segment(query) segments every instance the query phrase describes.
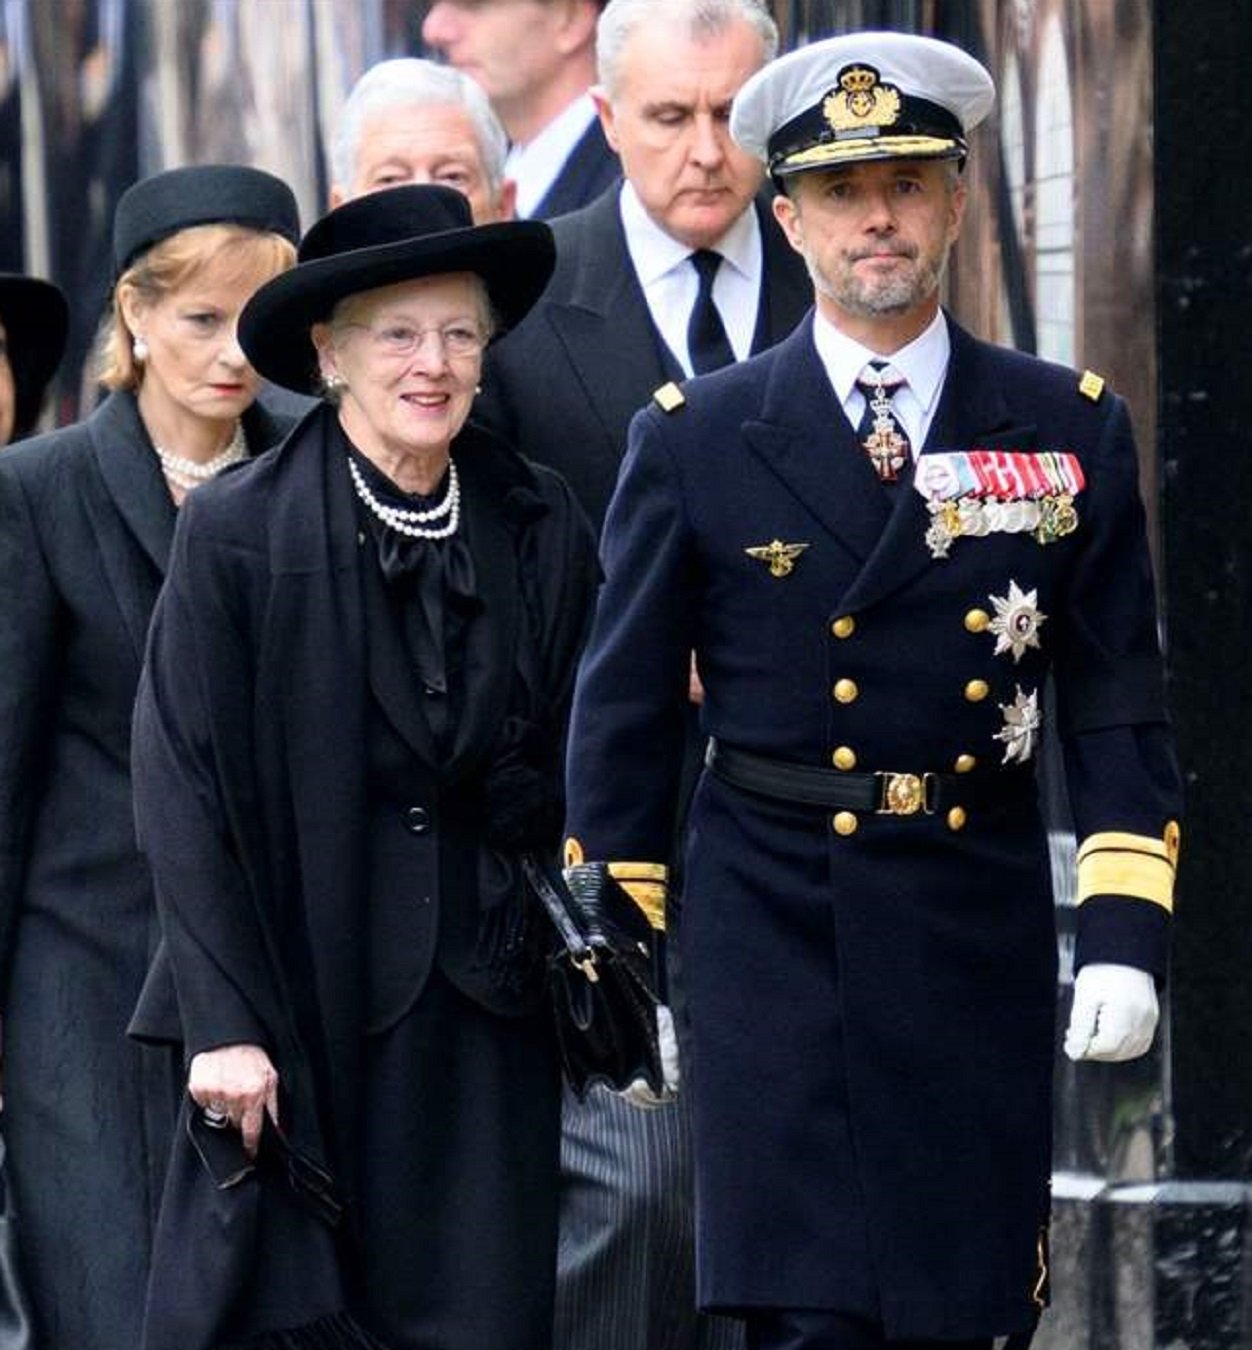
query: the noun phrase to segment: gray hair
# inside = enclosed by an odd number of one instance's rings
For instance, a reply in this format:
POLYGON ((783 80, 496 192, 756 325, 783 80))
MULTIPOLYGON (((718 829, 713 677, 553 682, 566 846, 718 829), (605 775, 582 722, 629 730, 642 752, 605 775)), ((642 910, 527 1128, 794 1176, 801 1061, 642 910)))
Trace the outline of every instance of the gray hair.
POLYGON ((364 122, 381 109, 398 105, 415 106, 460 105, 469 115, 481 155, 489 192, 497 194, 504 180, 504 166, 508 148, 508 138, 481 88, 470 77, 457 70, 420 58, 397 58, 375 64, 360 77, 344 102, 332 144, 331 165, 333 182, 345 187, 353 181, 364 122))
POLYGON ((779 43, 778 30, 764 0, 610 0, 598 21, 596 49, 598 81, 611 99, 616 93, 622 52, 635 30, 650 19, 661 18, 673 22, 685 23, 692 38, 698 41, 719 33, 738 20, 746 21, 758 32, 762 40, 764 61, 769 62, 777 55, 779 43))

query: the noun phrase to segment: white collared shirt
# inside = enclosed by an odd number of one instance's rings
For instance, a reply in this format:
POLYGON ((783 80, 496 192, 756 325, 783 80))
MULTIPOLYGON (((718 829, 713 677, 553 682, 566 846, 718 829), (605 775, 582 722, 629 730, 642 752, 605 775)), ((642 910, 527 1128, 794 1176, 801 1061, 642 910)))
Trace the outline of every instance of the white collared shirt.
POLYGON ((906 382, 893 396, 893 410, 910 441, 915 459, 925 444, 943 386, 950 354, 950 340, 946 319, 941 308, 923 332, 903 348, 885 357, 868 349, 839 330, 818 309, 815 316, 814 339, 818 354, 845 413, 854 428, 858 425, 866 405, 865 397, 855 384, 867 362, 884 359, 906 382))
POLYGON ((504 175, 517 184, 516 213, 519 218, 529 218, 555 182, 569 157, 597 115, 595 106, 588 92, 578 97, 526 144, 512 146, 506 159, 504 175))
MULTIPOLYGON (((690 257, 693 249, 670 236, 648 215, 631 183, 625 182, 621 191, 620 211, 630 258, 638 277, 655 327, 688 377, 693 371, 687 346, 687 329, 698 288, 698 278, 690 257)), ((737 360, 749 356, 757 322, 763 265, 763 245, 755 209, 750 205, 712 247, 724 257, 714 281, 713 297, 737 360)))

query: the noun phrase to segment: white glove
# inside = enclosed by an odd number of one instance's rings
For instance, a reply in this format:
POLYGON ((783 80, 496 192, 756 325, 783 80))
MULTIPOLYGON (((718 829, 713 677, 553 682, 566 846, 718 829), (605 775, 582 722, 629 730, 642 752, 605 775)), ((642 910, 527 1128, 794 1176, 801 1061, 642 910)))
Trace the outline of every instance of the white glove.
POLYGON ((1086 1060, 1116 1062, 1134 1059, 1144 1054, 1151 1046, 1159 1017, 1159 1006, 1153 977, 1143 970, 1118 964, 1096 963, 1081 968, 1075 980, 1071 1016, 1064 1044, 1065 1053, 1074 1061, 1086 1060))
POLYGON ((667 1005, 661 1004, 657 1008, 657 1025, 663 1080, 662 1092, 658 1093, 642 1078, 635 1080, 617 1094, 632 1105, 646 1109, 655 1109, 675 1099, 680 1085, 680 1074, 677 1036, 671 1011, 667 1005))

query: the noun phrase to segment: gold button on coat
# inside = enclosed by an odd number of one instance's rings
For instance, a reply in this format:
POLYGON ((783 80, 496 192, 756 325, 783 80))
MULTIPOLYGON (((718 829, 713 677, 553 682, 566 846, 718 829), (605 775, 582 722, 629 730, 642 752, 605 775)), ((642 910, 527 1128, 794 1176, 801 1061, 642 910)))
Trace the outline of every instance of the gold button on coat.
POLYGON ((954 806, 948 812, 946 817, 948 828, 953 831, 959 831, 965 826, 967 818, 965 810, 959 806, 954 806))
POLYGON ((857 816, 851 811, 841 811, 832 817, 832 827, 836 833, 842 836, 849 836, 855 833, 859 824, 857 816))
POLYGON ((857 761, 857 756, 851 748, 846 746, 839 746, 832 752, 832 761, 835 767, 841 770, 847 771, 855 768, 857 761))
POLYGON ((856 631, 856 621, 851 615, 838 617, 831 625, 831 632, 836 638, 845 639, 849 637, 856 631))
POLYGON ((847 704, 856 700, 859 694, 859 689, 855 682, 847 677, 837 681, 833 688, 833 696, 837 702, 847 704))
POLYGON ((977 762, 976 757, 970 754, 964 753, 957 756, 954 762, 954 769, 956 773, 967 773, 973 770, 976 766, 977 762))
POLYGON ((990 615, 984 610, 976 608, 966 613, 964 620, 964 626, 971 633, 982 633, 988 628, 990 621, 990 615))
POLYGON ((967 683, 964 690, 964 696, 966 700, 975 703, 980 702, 986 698, 990 691, 988 683, 980 679, 974 679, 967 683))

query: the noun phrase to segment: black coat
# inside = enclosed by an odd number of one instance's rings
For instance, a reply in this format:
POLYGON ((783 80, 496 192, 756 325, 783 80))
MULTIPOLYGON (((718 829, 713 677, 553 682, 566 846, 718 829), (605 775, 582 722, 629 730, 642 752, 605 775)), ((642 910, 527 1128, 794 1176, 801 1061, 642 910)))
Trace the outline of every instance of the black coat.
MULTIPOLYGON (((564 476, 596 526, 600 527, 624 451, 630 418, 676 370, 655 327, 627 249, 616 189, 582 210, 552 222, 557 251, 557 269, 542 298, 520 326, 488 351, 481 415, 529 457, 554 467, 564 476)), ((759 351, 787 335, 811 305, 811 290, 803 264, 787 243, 762 200, 756 203, 764 249, 763 283, 754 350, 759 351)))
MULTIPOLYGON (((129 759, 131 712, 150 614, 163 578, 177 514, 131 394, 118 392, 82 422, 0 453, 0 957, 3 991, 6 1127, 23 1260, 35 1307, 40 1343, 106 1350, 135 1343, 152 1219, 178 1084, 176 1063, 126 1042, 125 1028, 155 943, 156 922, 151 887, 134 838, 129 759)), ((256 405, 243 418, 250 446, 261 450, 278 439, 278 424, 256 405)))
MULTIPOLYGON (((402 665, 381 669, 370 657, 371 635, 362 598, 362 538, 332 410, 315 409, 278 451, 192 497, 180 523, 167 585, 157 608, 135 720, 136 808, 141 840, 152 864, 178 1007, 165 998, 159 964, 132 1026, 137 1035, 181 1040, 187 1054, 234 1041, 265 1045, 283 1081, 283 1126, 294 1148, 344 1176, 350 1174, 368 993, 361 967, 371 949, 363 911, 367 859, 366 736, 375 703, 411 740, 414 796, 396 812, 399 832, 422 811, 433 846, 410 855, 409 894, 425 896, 419 917, 409 914, 405 949, 394 953, 420 989, 435 959, 440 928, 455 923, 477 891, 472 868, 449 874, 438 859, 485 825, 464 804, 483 792, 509 745, 510 714, 519 713, 535 730, 531 753, 558 758, 564 717, 597 573, 590 528, 563 483, 549 471, 528 465, 486 434, 467 426, 453 446, 462 481, 462 521, 474 558, 481 609, 466 634, 464 705, 451 755, 441 760, 409 715, 416 687, 402 665)), ((453 953, 444 973, 469 996, 502 1015, 528 1004, 453 953)), ((306 1279, 255 1295, 253 1313, 295 1302, 315 1314, 334 1292, 306 1279)), ((185 1279, 193 1265, 176 1245, 165 1253, 173 1267, 154 1266, 153 1289, 185 1279)), ((203 1308, 202 1332, 223 1309, 203 1308)))
MULTIPOLYGON (((687 384, 685 405, 641 412, 603 534, 605 580, 576 695, 570 740, 569 825, 588 858, 664 860, 678 779, 678 743, 693 645, 705 687, 703 730, 736 748, 834 773, 833 769, 949 774, 973 757, 965 815, 845 813, 758 797, 705 772, 690 810, 681 953, 691 1020, 699 1291, 704 1305, 834 1308, 884 1320, 889 1338, 964 1339, 1026 1327, 1040 1286, 1039 1241, 1048 1224, 1056 953, 1047 843, 1028 766, 1004 765, 1006 710, 1054 676, 1069 792, 1080 840, 1094 834, 1161 848, 1180 796, 1165 727, 1151 577, 1132 434, 1124 403, 1063 369, 977 342, 954 326, 947 378, 923 455, 991 448, 1076 454, 1086 475, 1073 531, 1044 544, 1024 531, 954 539, 947 558, 931 556, 927 504, 908 480, 889 493, 878 481, 831 389, 807 324, 763 357, 687 384), (1015 583, 1045 617, 1016 658, 986 621, 1015 583), (770 567, 771 542, 798 546, 791 566, 770 567)), ((1132 889, 1081 904, 1077 961, 1117 961, 1162 974, 1168 911, 1132 889)))

